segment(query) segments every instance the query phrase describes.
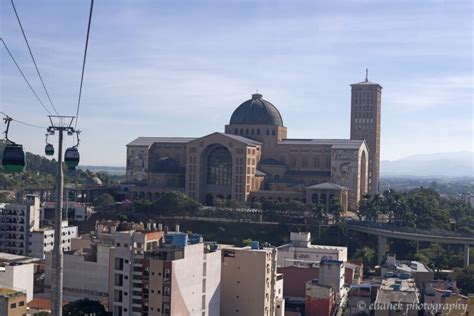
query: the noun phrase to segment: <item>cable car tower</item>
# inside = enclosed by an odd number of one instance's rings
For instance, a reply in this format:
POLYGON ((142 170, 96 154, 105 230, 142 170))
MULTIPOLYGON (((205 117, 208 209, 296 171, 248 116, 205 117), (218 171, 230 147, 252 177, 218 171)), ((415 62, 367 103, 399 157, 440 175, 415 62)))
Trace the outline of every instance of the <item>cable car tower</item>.
MULTIPOLYGON (((51 125, 47 129, 48 135, 54 135, 57 131, 58 135, 58 144, 57 157, 58 165, 56 181, 56 199, 54 223, 54 242, 52 266, 52 282, 53 306, 54 315, 60 315, 62 307, 63 271, 62 227, 63 211, 62 209, 63 203, 64 184, 63 161, 63 139, 65 131, 70 136, 77 134, 77 145, 66 149, 64 156, 64 160, 65 164, 69 170, 74 170, 79 163, 79 153, 77 149, 79 142, 78 131, 72 126, 75 116, 48 115, 51 125)), ((52 155, 54 151, 53 145, 47 142, 45 152, 52 155)))

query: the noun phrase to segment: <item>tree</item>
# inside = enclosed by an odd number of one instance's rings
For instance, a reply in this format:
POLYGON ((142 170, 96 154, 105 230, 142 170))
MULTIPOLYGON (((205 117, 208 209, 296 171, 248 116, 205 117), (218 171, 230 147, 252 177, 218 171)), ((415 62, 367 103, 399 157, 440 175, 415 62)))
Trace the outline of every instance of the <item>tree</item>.
POLYGON ((470 266, 464 269, 457 275, 456 279, 457 285, 461 290, 462 294, 467 295, 470 293, 474 293, 474 264, 471 264, 470 266))
POLYGON ((183 193, 175 191, 171 191, 162 194, 158 200, 154 205, 155 209, 164 214, 181 215, 190 215, 194 214, 198 211, 201 206, 201 204, 189 197, 183 193))
POLYGON ((75 301, 63 306, 63 314, 66 316, 79 316, 83 315, 84 316, 91 315, 100 316, 105 316, 109 315, 105 309, 103 305, 100 304, 100 302, 86 299, 80 299, 82 300, 75 301))
POLYGON ((100 196, 94 201, 94 206, 95 206, 101 209, 106 209, 111 207, 115 205, 115 200, 112 195, 108 194, 109 193, 105 193, 100 196))
POLYGON ((333 215, 336 222, 339 222, 342 214, 343 213, 343 209, 338 199, 337 199, 333 197, 333 198, 330 199, 329 204, 329 209, 328 207, 329 214, 333 215))
POLYGON ((364 267, 368 268, 374 266, 376 257, 375 254, 375 250, 369 247, 366 246, 357 250, 354 256, 355 258, 363 261, 364 267))

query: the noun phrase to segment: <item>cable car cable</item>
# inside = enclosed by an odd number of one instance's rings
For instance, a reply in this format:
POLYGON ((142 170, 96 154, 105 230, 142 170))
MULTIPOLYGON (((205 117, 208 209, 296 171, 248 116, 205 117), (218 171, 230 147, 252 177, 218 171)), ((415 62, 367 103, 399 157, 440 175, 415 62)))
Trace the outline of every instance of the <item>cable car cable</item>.
POLYGON ((28 85, 30 89, 46 112, 50 115, 53 115, 45 105, 33 88, 15 59, 7 45, 3 38, 0 38, 0 40, 3 44, 5 48, 12 60, 15 64, 18 70, 28 85))
POLYGON ((3 116, 8 117, 10 118, 17 123, 32 127, 36 128, 45 129, 47 128, 45 127, 44 127, 32 124, 17 120, 8 115, 5 112, 1 112, 0 110, 0 114, 5 115, 3 116))
POLYGON ((37 65, 30 46, 26 35, 24 30, 19 16, 14 3, 13 0, 11 0, 11 3, 13 7, 16 17, 20 27, 31 57, 34 64, 35 68, 43 87, 49 101, 54 111, 57 115, 59 115, 51 99, 48 91, 41 75, 37 65))
POLYGON ((84 52, 82 69, 80 85, 79 92, 77 107, 76 113, 75 128, 76 129, 77 128, 79 112, 80 106, 81 98, 85 68, 87 54, 89 37, 90 32, 91 22, 93 10, 94 0, 91 0, 91 4, 90 8, 88 25, 86 37, 85 47, 84 52))

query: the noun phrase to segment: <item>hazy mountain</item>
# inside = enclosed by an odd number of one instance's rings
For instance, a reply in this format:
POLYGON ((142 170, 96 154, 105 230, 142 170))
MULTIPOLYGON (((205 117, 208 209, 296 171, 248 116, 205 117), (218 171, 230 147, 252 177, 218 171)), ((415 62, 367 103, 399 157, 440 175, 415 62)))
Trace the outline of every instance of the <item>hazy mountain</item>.
POLYGON ((474 177, 474 152, 466 151, 459 152, 453 152, 415 155, 392 161, 381 161, 381 172, 382 176, 433 176, 456 177, 474 177))

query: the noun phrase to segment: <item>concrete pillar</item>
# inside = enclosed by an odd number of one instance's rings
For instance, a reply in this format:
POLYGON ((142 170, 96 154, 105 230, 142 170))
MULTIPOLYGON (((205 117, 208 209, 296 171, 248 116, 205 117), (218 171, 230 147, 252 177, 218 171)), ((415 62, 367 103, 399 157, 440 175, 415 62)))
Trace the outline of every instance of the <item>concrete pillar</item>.
POLYGON ((464 267, 465 267, 469 266, 470 262, 469 258, 470 256, 470 246, 468 245, 464 245, 464 267))
POLYGON ((387 238, 383 236, 378 236, 378 264, 379 266, 382 262, 385 256, 387 249, 387 238))

